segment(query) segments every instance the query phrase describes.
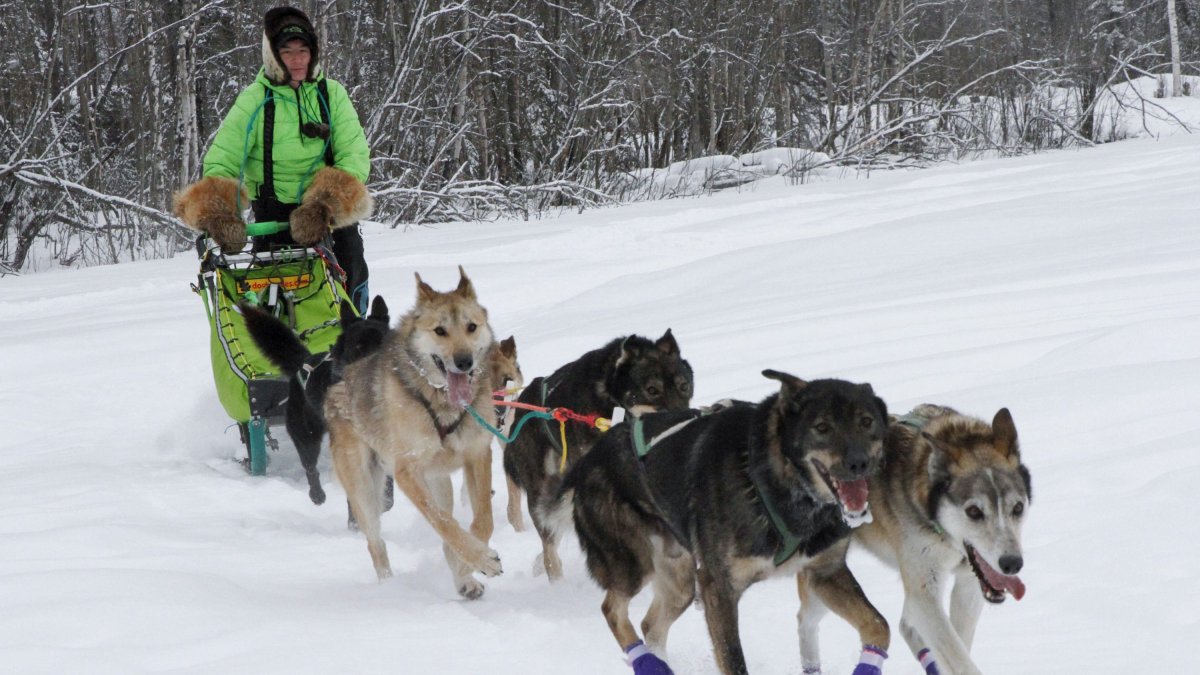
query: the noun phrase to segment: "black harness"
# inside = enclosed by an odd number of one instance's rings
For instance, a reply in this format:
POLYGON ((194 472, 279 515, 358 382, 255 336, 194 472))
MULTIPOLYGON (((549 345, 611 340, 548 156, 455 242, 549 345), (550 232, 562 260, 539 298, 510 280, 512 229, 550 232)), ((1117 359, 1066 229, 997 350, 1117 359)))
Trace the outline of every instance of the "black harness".
MULTIPOLYGON (((638 458, 643 459, 653 448, 655 444, 693 421, 730 408, 754 405, 742 401, 722 400, 707 409, 681 411, 670 413, 656 413, 648 419, 644 416, 636 416, 631 423, 631 439, 638 458)), ((780 540, 773 560, 774 566, 780 566, 794 555, 804 543, 787 525, 767 486, 762 484, 748 468, 746 473, 765 512, 770 526, 780 540)))
MULTIPOLYGON (((290 214, 299 204, 281 203, 276 194, 274 180, 273 143, 276 107, 274 91, 265 85, 265 101, 263 105, 263 181, 259 188, 259 193, 251 203, 256 221, 287 221, 290 214)), ((323 124, 328 128, 330 124, 328 86, 326 78, 321 78, 317 83, 321 119, 323 124)), ((332 140, 326 144, 324 163, 328 166, 334 166, 334 157, 332 140)), ((290 233, 280 233, 290 240, 290 233)))
POLYGON ((402 378, 398 378, 402 387, 408 392, 410 396, 420 402, 425 409, 437 432, 441 441, 443 441, 458 429, 466 415, 466 410, 463 410, 455 420, 450 425, 443 425, 440 421, 436 412, 430 403, 421 394, 410 387, 402 378))

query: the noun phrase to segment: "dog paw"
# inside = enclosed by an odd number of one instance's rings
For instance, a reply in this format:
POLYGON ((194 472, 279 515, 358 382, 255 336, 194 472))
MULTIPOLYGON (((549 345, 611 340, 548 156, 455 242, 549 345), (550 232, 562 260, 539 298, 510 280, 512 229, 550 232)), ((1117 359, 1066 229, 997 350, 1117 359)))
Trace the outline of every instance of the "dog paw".
POLYGON ((469 577, 460 582, 457 589, 458 593, 464 598, 468 600, 476 600, 482 597, 486 588, 483 583, 473 578, 469 577))
POLYGON ((633 671, 635 675, 674 675, 670 667, 663 661, 653 654, 648 654, 632 663, 633 671))
POLYGON ((486 576, 491 577, 499 576, 503 572, 500 558, 497 552, 489 548, 482 565, 477 569, 486 576))
POLYGON ((464 543, 469 547, 465 550, 456 550, 458 557, 470 570, 482 573, 488 577, 499 576, 502 572, 501 561, 498 553, 481 540, 471 535, 464 543))
POLYGON ((535 577, 544 576, 546 572, 544 561, 544 553, 538 553, 534 560, 532 568, 532 575, 535 577))
POLYGON ((382 582, 392 577, 393 573, 389 566, 382 568, 376 568, 377 577, 379 582, 382 582))
POLYGON ((871 645, 865 645, 861 655, 860 661, 853 671, 851 675, 882 675, 882 668, 884 661, 887 657, 886 651, 878 647, 871 645))
POLYGON ((326 494, 321 486, 317 485, 310 487, 309 494, 311 502, 316 505, 320 505, 324 503, 326 499, 326 494))
POLYGON ((674 675, 672 670, 665 662, 652 652, 640 640, 626 648, 627 657, 635 675, 674 675))

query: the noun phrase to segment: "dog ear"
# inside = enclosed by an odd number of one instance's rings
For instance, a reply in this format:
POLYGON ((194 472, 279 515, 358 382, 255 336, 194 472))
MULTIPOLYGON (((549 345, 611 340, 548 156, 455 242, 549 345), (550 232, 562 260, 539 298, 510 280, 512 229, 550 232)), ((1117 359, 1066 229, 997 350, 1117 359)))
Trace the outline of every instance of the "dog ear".
POLYGON ((669 327, 664 334, 655 342, 655 346, 663 353, 676 356, 680 355, 680 349, 669 327))
POLYGON ((345 326, 353 322, 359 318, 355 308, 348 300, 342 300, 340 306, 340 320, 342 325, 345 326))
POLYGON ((516 358, 516 346, 514 336, 509 336, 501 341, 499 344, 500 353, 507 358, 516 358))
POLYGON ((995 415, 992 423, 993 439, 995 447, 1009 458, 1018 454, 1017 433, 1011 414, 1007 408, 1001 408, 995 415))
POLYGON ((781 382, 782 386, 781 391, 789 398, 797 394, 809 384, 805 381, 792 375, 770 369, 762 370, 762 375, 768 378, 781 382))
POLYGON ((637 343, 638 336, 634 335, 629 335, 622 340, 621 347, 621 353, 615 365, 619 367, 638 357, 642 352, 642 348, 637 343))
POLYGON ((417 282, 418 294, 418 302, 426 302, 434 300, 437 296, 437 292, 429 285, 422 280, 419 273, 415 272, 414 273, 417 282))
POLYGON ((387 323, 389 320, 389 310, 382 296, 378 294, 372 301, 368 318, 387 323))
POLYGON ((458 269, 460 273, 460 280, 455 292, 462 297, 468 300, 476 300, 475 290, 471 281, 467 276, 461 265, 459 265, 458 269))

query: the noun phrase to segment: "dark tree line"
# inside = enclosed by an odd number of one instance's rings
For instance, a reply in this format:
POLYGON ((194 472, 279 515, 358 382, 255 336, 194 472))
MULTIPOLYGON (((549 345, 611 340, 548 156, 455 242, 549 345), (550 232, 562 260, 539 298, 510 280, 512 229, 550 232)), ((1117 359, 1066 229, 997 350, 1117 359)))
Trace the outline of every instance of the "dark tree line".
MULTIPOLYGON (((295 3, 312 16, 324 41, 322 59, 327 73, 345 84, 358 108, 374 155, 371 188, 377 199, 377 217, 394 223, 487 217, 639 197, 626 172, 714 154, 739 154, 775 147, 810 148, 841 162, 928 161, 975 151, 1022 152, 1066 144, 1111 141, 1097 122, 1096 103, 1107 89, 1134 76, 1171 73, 1168 0, 318 0, 295 3)), ((168 212, 172 192, 199 177, 201 157, 232 100, 259 68, 262 3, 243 0, 117 0, 107 3, 0 1, 0 126, 0 264, 10 271, 30 268, 32 254, 67 265, 169 255, 189 245, 189 235, 168 212)), ((1200 75, 1200 0, 1174 0, 1183 74, 1200 75)))

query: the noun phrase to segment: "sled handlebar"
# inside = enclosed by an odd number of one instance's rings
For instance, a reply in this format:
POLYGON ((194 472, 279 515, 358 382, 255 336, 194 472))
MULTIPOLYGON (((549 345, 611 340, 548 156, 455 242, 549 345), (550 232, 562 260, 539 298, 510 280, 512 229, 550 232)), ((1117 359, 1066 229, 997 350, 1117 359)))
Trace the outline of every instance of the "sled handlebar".
POLYGON ((290 224, 286 221, 261 221, 257 222, 246 224, 246 232, 248 236, 260 236, 273 234, 287 230, 290 224))

